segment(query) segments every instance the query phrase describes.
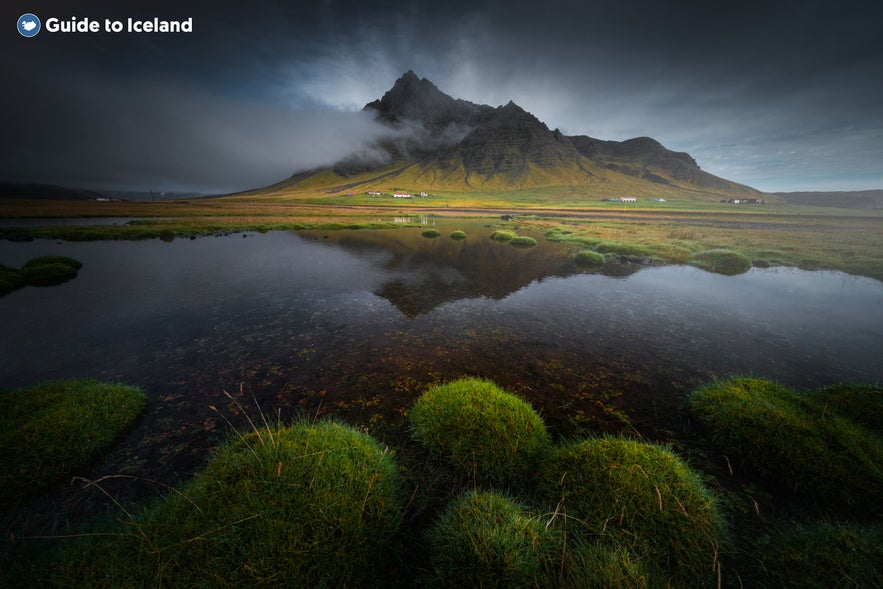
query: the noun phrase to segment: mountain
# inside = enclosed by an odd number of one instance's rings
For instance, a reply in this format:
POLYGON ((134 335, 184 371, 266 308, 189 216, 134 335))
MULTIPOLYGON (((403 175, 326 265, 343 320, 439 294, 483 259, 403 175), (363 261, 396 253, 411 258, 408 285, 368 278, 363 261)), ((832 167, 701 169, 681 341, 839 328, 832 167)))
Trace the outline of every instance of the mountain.
POLYGON ((563 186, 586 196, 611 197, 625 195, 648 196, 684 195, 713 198, 761 194, 752 188, 704 172, 689 154, 672 151, 647 136, 619 142, 602 140, 584 136, 566 136, 558 130, 550 130, 543 122, 513 102, 497 107, 476 104, 447 95, 427 79, 408 71, 380 98, 363 107, 389 128, 389 134, 366 150, 326 168, 299 173, 260 192, 267 193, 306 192, 333 194, 372 191, 388 192, 392 190, 465 192, 484 191, 510 191, 563 186))

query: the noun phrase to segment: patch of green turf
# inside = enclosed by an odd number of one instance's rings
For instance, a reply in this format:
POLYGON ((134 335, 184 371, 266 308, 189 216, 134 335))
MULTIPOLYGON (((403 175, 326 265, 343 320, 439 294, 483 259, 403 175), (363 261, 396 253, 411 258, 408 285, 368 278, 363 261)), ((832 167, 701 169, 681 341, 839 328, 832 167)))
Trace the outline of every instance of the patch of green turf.
POLYGON ((533 247, 537 245, 537 241, 535 238, 528 236, 517 235, 507 242, 513 246, 521 248, 528 248, 533 247))
POLYGON ((750 586, 765 589, 777 589, 781 587, 797 587, 810 589, 883 587, 883 524, 859 524, 822 522, 813 524, 797 524, 763 539, 754 547, 753 554, 758 569, 748 572, 750 586))
POLYGON ((726 249, 713 249, 700 252, 696 254, 691 258, 690 263, 705 270, 716 273, 726 275, 737 275, 748 271, 751 267, 752 263, 750 259, 745 255, 735 251, 726 249))
POLYGON ((597 252, 589 250, 583 250, 574 255, 574 262, 581 266, 599 266, 603 265, 605 261, 605 257, 601 254, 597 252))
POLYGON ((422 231, 421 235, 426 238, 435 238, 440 236, 441 232, 436 229, 427 229, 423 231, 422 231))
POLYGON ((496 230, 489 236, 492 240, 500 242, 508 242, 517 236, 514 232, 506 230, 496 230))
POLYGON ((171 493, 129 522, 117 536, 99 537, 69 551, 56 575, 61 586, 124 587, 137 580, 138 586, 188 587, 360 587, 377 585, 384 568, 385 548, 400 522, 402 493, 399 472, 391 455, 376 440, 352 428, 332 422, 297 423, 289 427, 266 427, 242 436, 219 449, 205 470, 179 491, 171 493))
POLYGON ((704 586, 713 580, 719 547, 725 541, 725 525, 712 495, 704 486, 696 473, 671 451, 663 447, 614 437, 603 437, 568 443, 556 449, 540 467, 542 493, 557 512, 562 512, 571 534, 584 539, 599 540, 633 551, 646 566, 663 576, 655 582, 679 587, 704 586))
POLYGON ((82 263, 74 259, 63 256, 44 256, 31 259, 19 270, 4 266, 0 266, 0 296, 28 285, 33 286, 52 286, 64 283, 76 277, 78 270, 82 267, 82 263))
POLYGON ((689 398, 689 405, 694 414, 707 426, 712 442, 731 457, 741 461, 765 480, 771 480, 799 495, 847 505, 883 505, 883 443, 879 434, 865 427, 861 423, 880 423, 880 390, 875 387, 844 389, 825 388, 821 392, 800 394, 767 380, 752 378, 735 378, 713 383, 694 391, 689 398), (859 411, 858 402, 869 415, 860 421, 850 418, 850 414, 859 411))
POLYGON ((513 499, 495 492, 469 491, 454 500, 428 531, 429 565, 425 580, 427 587, 476 587, 495 588, 524 587, 552 587, 552 563, 557 551, 557 544, 554 534, 542 521, 513 499))
POLYGON ((502 390, 490 381, 476 378, 464 378, 451 382, 431 387, 420 396, 411 409, 410 422, 413 436, 434 455, 447 458, 463 471, 483 481, 495 483, 520 483, 530 478, 539 462, 550 448, 550 436, 541 418, 526 401, 502 390))
POLYGON ((455 230, 450 234, 450 238, 456 241, 460 241, 465 239, 468 237, 465 231, 459 230, 455 230))
POLYGON ((0 476, 0 511, 7 509, 71 476, 82 472, 100 459, 121 436, 130 429, 145 407, 145 395, 136 387, 96 382, 91 380, 50 381, 35 387, 0 393, 0 462, 3 466, 0 476))

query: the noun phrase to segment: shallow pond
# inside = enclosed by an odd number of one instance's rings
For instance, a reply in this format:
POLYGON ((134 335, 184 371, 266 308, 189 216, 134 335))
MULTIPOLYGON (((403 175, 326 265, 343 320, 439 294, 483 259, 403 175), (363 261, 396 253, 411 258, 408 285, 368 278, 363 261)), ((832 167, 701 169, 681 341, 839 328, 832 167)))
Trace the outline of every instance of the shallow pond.
POLYGON ((251 234, 191 240, 67 243, 52 241, 0 242, 0 264, 16 266, 37 255, 59 254, 74 257, 85 264, 75 280, 53 288, 25 288, 0 298, 0 382, 4 388, 16 388, 55 378, 91 377, 140 385, 150 396, 149 410, 133 435, 105 466, 106 472, 138 474, 172 482, 203 462, 206 449, 230 431, 212 406, 238 424, 242 421, 224 391, 283 419, 296 415, 335 414, 382 431, 384 423, 401 424, 407 408, 428 384, 468 375, 482 375, 531 400, 559 435, 589 428, 602 431, 636 430, 653 439, 678 430, 684 419, 682 404, 685 393, 717 375, 748 374, 774 379, 795 387, 813 387, 842 381, 881 382, 883 372, 883 282, 832 272, 807 272, 790 269, 754 269, 735 277, 720 276, 689 267, 608 266, 592 273, 571 263, 572 250, 538 236, 539 246, 524 250, 488 239, 492 229, 474 221, 447 220, 435 225, 443 234, 433 240, 421 236, 421 229, 251 234), (459 242, 449 232, 463 227, 470 237, 459 242))

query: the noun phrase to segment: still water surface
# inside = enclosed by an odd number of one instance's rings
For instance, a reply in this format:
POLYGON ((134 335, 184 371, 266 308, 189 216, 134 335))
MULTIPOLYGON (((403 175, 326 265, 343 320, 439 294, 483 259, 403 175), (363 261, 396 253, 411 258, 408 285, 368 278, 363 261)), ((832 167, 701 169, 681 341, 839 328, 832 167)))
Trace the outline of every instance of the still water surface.
POLYGON ((685 393, 716 375, 753 374, 797 387, 813 387, 842 381, 883 382, 883 282, 832 272, 807 272, 791 269, 754 269, 733 278, 679 266, 643 268, 614 265, 592 273, 575 267, 565 246, 541 242, 536 248, 521 249, 489 240, 490 229, 472 222, 465 242, 449 240, 450 226, 436 239, 421 238, 419 229, 254 234, 196 240, 68 243, 48 241, 0 244, 0 263, 16 267, 35 255, 71 255, 85 264, 74 281, 51 288, 26 288, 0 298, 0 384, 12 389, 53 378, 88 377, 136 384, 148 391, 151 401, 142 425, 113 468, 122 469, 133 460, 187 470, 185 454, 204 456, 218 418, 209 406, 228 406, 223 392, 245 392, 265 409, 282 415, 332 413, 363 423, 397 419, 428 384, 468 375, 484 376, 529 399, 560 433, 583 427, 615 430, 624 422, 648 434, 677 429, 685 393))

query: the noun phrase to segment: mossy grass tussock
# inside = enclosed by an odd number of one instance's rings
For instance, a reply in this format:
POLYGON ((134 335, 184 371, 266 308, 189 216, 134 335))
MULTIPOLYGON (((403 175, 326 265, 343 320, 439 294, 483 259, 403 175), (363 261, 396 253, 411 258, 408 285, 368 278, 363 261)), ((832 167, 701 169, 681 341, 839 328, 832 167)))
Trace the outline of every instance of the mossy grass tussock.
POLYGON ((82 267, 82 263, 72 258, 64 256, 42 256, 28 260, 21 269, 16 269, 5 266, 0 266, 0 296, 26 286, 55 286, 73 279, 82 267))
POLYGON ((604 264, 606 259, 604 255, 595 251, 589 250, 580 250, 574 257, 574 262, 578 265, 583 267, 600 266, 604 264))
POLYGON ((519 235, 517 235, 508 241, 509 244, 515 247, 522 248, 529 248, 533 247, 537 245, 537 241, 534 237, 519 235))
POLYGON ((688 399, 691 410, 707 428, 713 443, 730 456, 765 480, 773 481, 796 494, 818 500, 846 505, 883 505, 883 444, 879 431, 869 428, 866 424, 879 424, 883 405, 883 387, 852 387, 846 385, 799 393, 767 380, 752 378, 734 378, 713 383, 694 391, 688 399), (856 420, 856 412, 868 414, 856 420))
POLYGON ((450 235, 451 240, 459 241, 467 239, 468 236, 466 232, 462 230, 454 230, 450 235))
POLYGON ((562 520, 574 536, 595 540, 604 540, 615 547, 624 548, 636 555, 648 570, 648 575, 662 586, 664 580, 676 586, 704 586, 713 580, 720 548, 726 539, 726 526, 713 495, 703 484, 698 474, 670 450, 662 446, 609 436, 566 443, 557 448, 540 467, 541 490, 550 505, 556 505, 555 511, 567 514, 562 520))
POLYGON ((493 382, 477 378, 465 378, 430 387, 417 399, 410 412, 411 433, 431 454, 449 460, 464 472, 490 483, 517 484, 529 479, 551 446, 551 438, 542 419, 527 402, 497 387, 493 382))
POLYGON ((0 457, 3 467, 0 477, 0 512, 5 510, 63 481, 70 476, 81 474, 103 456, 133 425, 146 406, 146 396, 136 387, 86 380, 50 381, 49 382, 20 390, 0 392, 0 457))
POLYGON ((128 521, 117 534, 97 537, 66 552, 64 565, 57 572, 61 586, 129 587, 133 578, 147 586, 208 587, 223 579, 223 586, 351 587, 376 586, 384 568, 384 550, 400 523, 403 496, 398 468, 389 452, 372 437, 335 421, 314 423, 300 422, 287 426, 265 424, 246 434, 240 434, 217 451, 204 471, 178 491, 172 492, 128 521))
POLYGON ((860 524, 830 521, 819 522, 794 524, 764 537, 753 547, 752 556, 757 568, 745 571, 747 586, 757 587, 761 589, 777 589, 781 587, 798 587, 810 589, 825 589, 833 587, 883 587, 883 523, 860 524))
POLYGON ((517 234, 515 232, 507 230, 497 229, 490 234, 490 239, 499 242, 509 242, 516 237, 517 234))
POLYGON ((423 237, 433 239, 438 237, 442 234, 439 230, 432 228, 422 231, 421 234, 423 237))
POLYGON ((505 495, 491 491, 468 491, 453 500, 427 532, 427 542, 429 550, 429 570, 425 577, 425 586, 430 587, 551 587, 555 570, 554 561, 558 551, 558 544, 555 532, 525 506, 505 495))
POLYGON ((732 250, 719 248, 703 251, 693 255, 690 261, 691 264, 708 271, 725 275, 737 275, 748 271, 752 265, 751 259, 741 253, 732 250))

